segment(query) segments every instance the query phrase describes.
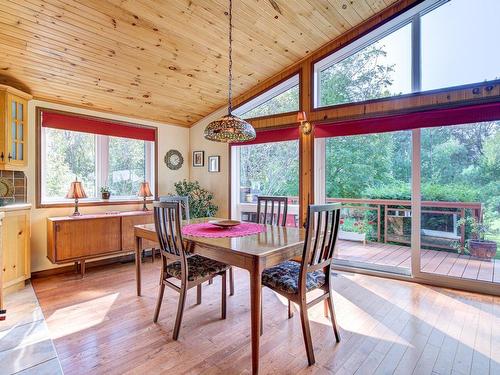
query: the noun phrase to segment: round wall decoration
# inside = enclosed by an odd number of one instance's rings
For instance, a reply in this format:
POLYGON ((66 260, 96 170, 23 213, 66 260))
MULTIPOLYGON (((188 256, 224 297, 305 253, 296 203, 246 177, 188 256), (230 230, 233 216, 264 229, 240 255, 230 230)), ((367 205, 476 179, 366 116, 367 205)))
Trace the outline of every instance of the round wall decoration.
POLYGON ((164 161, 168 168, 172 170, 176 170, 180 169, 184 161, 182 154, 177 150, 172 149, 167 152, 164 158, 164 161))

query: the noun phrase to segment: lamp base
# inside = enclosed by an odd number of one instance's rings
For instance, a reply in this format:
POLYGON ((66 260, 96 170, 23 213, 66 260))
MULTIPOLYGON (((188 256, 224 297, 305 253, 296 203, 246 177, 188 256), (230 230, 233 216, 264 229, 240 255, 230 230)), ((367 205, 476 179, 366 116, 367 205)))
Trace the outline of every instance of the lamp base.
POLYGON ((149 210, 146 205, 146 200, 144 197, 143 206, 143 211, 149 211, 149 210))

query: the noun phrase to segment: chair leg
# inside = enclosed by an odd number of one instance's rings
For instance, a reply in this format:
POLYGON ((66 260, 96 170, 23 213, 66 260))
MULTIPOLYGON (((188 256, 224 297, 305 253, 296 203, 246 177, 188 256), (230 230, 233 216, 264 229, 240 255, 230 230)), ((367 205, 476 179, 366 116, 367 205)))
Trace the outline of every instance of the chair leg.
POLYGON ((293 316, 294 315, 293 310, 293 305, 291 301, 292 300, 288 300, 288 319, 291 319, 293 316))
POLYGON ((222 319, 226 319, 227 305, 227 271, 224 271, 223 275, 222 276, 222 296, 221 294, 222 302, 222 319))
POLYGON ((309 364, 310 366, 315 363, 315 359, 314 355, 311 335, 307 307, 305 302, 306 301, 302 302, 300 307, 301 321, 304 341, 309 364))
POLYGON ((329 303, 327 299, 325 299, 323 300, 324 304, 324 315, 327 319, 329 316, 329 303))
POLYGON ((330 310, 331 319, 334 332, 336 339, 337 342, 340 342, 340 334, 337 325, 336 318, 334 310, 333 299, 332 301, 331 293, 330 295, 327 299, 330 310))
POLYGON ((234 279, 233 268, 232 266, 229 270, 229 274, 230 290, 230 296, 233 296, 234 294, 234 279))
POLYGON ((158 296, 157 303, 154 314, 153 321, 155 324, 158 320, 158 318, 162 302, 165 288, 165 285, 162 281, 159 287, 159 291, 158 296))
POLYGON ((202 284, 198 284, 197 287, 197 300, 196 304, 199 305, 202 303, 202 284))
POLYGON ((156 249, 154 248, 151 249, 152 259, 152 263, 154 263, 155 259, 156 249))
POLYGON ((187 289, 186 285, 182 285, 180 291, 178 306, 177 314, 173 333, 173 340, 177 340, 178 338, 182 320, 184 310, 187 291, 187 289))

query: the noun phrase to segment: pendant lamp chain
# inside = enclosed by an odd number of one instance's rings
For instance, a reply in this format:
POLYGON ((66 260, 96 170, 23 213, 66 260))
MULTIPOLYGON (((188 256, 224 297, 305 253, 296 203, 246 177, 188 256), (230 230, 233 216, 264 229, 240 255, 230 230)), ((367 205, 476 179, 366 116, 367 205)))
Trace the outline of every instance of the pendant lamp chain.
POLYGON ((232 0, 229 0, 229 10, 228 14, 229 18, 229 50, 228 73, 228 114, 217 120, 210 122, 205 129, 204 134, 205 139, 217 142, 234 143, 250 141, 256 138, 256 134, 255 130, 250 123, 232 114, 232 81, 233 77, 232 70, 233 63, 232 58, 232 33, 233 29, 232 18, 232 0))
POLYGON ((232 0, 229 0, 229 64, 228 85, 228 114, 230 115, 232 112, 232 0))

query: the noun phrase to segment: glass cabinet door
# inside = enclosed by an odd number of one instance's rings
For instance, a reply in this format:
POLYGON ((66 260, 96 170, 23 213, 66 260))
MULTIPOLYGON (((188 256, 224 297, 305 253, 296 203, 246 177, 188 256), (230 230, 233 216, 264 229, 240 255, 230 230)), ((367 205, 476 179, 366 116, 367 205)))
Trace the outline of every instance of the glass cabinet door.
POLYGON ((10 106, 9 104, 10 112, 8 118, 9 126, 8 149, 7 162, 16 164, 24 162, 25 158, 26 119, 26 102, 22 99, 16 97, 10 94, 9 98, 10 106))

